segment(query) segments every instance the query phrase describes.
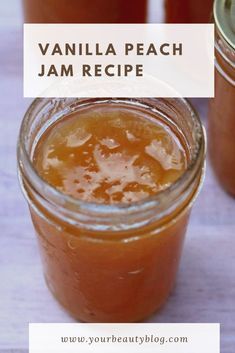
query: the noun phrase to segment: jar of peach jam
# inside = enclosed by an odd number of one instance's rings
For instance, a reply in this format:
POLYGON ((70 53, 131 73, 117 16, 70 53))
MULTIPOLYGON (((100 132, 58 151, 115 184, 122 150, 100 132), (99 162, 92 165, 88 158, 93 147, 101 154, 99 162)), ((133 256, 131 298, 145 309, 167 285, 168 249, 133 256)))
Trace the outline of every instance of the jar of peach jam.
POLYGON ((214 6, 214 16, 216 28, 215 59, 215 98, 210 101, 208 128, 209 138, 209 149, 211 160, 215 173, 224 189, 235 196, 235 0, 228 1, 217 0, 214 6))
POLYGON ((20 132, 18 150, 18 161, 20 182, 28 203, 39 244, 46 282, 55 297, 69 313, 77 319, 87 322, 135 322, 145 318, 160 308, 166 301, 174 285, 191 208, 200 188, 204 173, 205 142, 203 128, 197 115, 185 99, 127 99, 36 99, 28 110, 24 118, 20 132))
POLYGON ((23 3, 25 22, 34 23, 145 23, 147 15, 147 0, 135 0, 135 2, 126 0, 47 0, 23 0, 23 3))
POLYGON ((213 0, 165 0, 165 21, 168 23, 208 23, 211 18, 213 7, 213 0))

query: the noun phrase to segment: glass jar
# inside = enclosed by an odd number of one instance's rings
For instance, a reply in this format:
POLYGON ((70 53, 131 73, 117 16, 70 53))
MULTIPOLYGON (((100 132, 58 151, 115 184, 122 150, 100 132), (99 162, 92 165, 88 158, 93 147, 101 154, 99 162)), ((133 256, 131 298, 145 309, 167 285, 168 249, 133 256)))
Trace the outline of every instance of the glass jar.
POLYGON ((34 23, 145 23, 147 14, 147 0, 135 0, 135 2, 123 0, 92 0, 94 1, 80 0, 23 0, 25 22, 34 23))
POLYGON ((210 101, 208 125, 209 143, 209 151, 211 160, 216 176, 223 187, 230 193, 235 196, 235 24, 234 20, 235 12, 235 0, 231 1, 215 1, 214 14, 216 28, 215 49, 215 98, 210 101))
POLYGON ((141 320, 160 308, 165 302, 173 287, 179 263, 184 239, 191 208, 202 182, 204 171, 205 146, 204 131, 199 118, 185 99, 73 99, 36 99, 26 113, 21 128, 18 147, 18 158, 19 176, 22 188, 27 199, 33 222, 37 235, 47 284, 54 296, 75 318, 88 322, 133 322, 141 320), (163 191, 142 201, 126 204, 109 205, 88 203, 63 194, 42 180, 35 170, 32 161, 35 145, 42 134, 50 125, 70 112, 78 111, 83 107, 93 107, 103 103, 119 105, 146 112, 156 119, 161 118, 171 124, 184 140, 189 156, 189 166, 180 178, 163 191))
POLYGON ((165 12, 166 10, 165 18, 166 23, 208 23, 211 17, 213 4, 213 0, 165 0, 165 12))

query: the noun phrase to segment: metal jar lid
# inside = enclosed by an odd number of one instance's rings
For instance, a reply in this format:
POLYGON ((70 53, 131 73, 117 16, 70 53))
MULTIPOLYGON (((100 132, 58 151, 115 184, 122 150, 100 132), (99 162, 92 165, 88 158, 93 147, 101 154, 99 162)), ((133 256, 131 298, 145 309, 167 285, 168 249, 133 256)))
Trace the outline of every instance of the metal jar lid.
POLYGON ((218 28, 220 32, 224 38, 235 51, 235 0, 215 0, 214 5, 214 15, 215 23, 218 28))

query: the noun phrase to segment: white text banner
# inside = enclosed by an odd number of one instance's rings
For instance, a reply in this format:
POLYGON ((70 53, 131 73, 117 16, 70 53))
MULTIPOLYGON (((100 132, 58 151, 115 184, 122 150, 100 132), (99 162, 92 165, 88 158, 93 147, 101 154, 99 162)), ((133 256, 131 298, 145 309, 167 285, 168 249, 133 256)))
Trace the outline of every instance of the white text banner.
POLYGON ((193 24, 101 24, 24 24, 24 97, 31 97, 212 97, 214 93, 214 26, 210 24, 197 25, 193 24))
POLYGON ((88 353, 118 353, 122 352, 131 353, 152 353, 156 352, 161 353, 220 353, 220 329, 219 324, 86 324, 29 324, 29 353, 73 353, 77 352, 88 353))

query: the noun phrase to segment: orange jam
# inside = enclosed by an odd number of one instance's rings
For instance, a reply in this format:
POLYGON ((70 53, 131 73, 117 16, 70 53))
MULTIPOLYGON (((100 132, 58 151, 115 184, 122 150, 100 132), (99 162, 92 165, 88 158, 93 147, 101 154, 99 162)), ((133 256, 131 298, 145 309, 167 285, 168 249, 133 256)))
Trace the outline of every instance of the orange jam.
POLYGON ((186 153, 180 140, 174 133, 171 128, 159 120, 154 122, 150 118, 127 109, 101 107, 87 110, 72 114, 61 121, 51 126, 43 135, 37 145, 34 155, 34 165, 42 178, 62 192, 71 196, 85 201, 110 204, 135 202, 165 189, 181 175, 187 166, 186 153))
POLYGON ((50 290, 67 311, 77 319, 88 322, 133 322, 141 320, 160 308, 166 301, 174 285, 191 207, 199 188, 203 172, 204 154, 204 139, 200 121, 185 100, 175 99, 84 99, 36 99, 25 115, 21 130, 18 154, 20 181, 29 204, 33 222, 38 238, 46 281, 50 290))

